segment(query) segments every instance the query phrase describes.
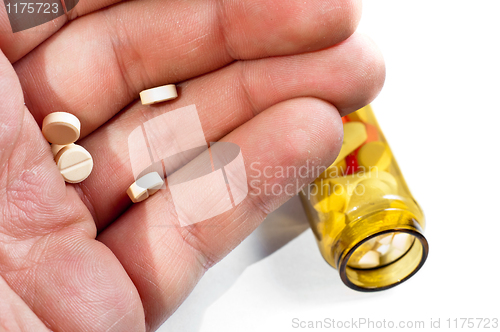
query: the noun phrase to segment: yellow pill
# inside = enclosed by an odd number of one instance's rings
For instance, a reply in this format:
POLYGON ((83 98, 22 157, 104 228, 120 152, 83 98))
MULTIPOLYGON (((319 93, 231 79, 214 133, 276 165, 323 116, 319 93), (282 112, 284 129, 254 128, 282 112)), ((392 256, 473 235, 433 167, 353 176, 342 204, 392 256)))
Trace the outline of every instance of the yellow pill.
POLYGON ((347 193, 344 187, 327 182, 323 181, 315 181, 317 191, 312 195, 311 200, 315 209, 319 212, 326 213, 334 211, 339 212, 343 212, 345 208, 347 196, 347 193))
POLYGON ((386 184, 391 188, 391 191, 397 191, 397 181, 390 173, 382 171, 377 171, 373 168, 372 172, 357 173, 340 177, 323 180, 324 183, 329 183, 331 187, 336 184, 344 187, 348 195, 352 194, 355 188, 361 181, 371 179, 376 179, 380 180, 386 184))
POLYGON ((345 214, 343 213, 333 211, 328 213, 320 213, 319 216, 318 231, 321 235, 321 240, 324 245, 331 246, 336 237, 341 231, 345 226, 345 214))
POLYGON ((321 174, 319 176, 317 179, 321 180, 322 179, 334 178, 336 177, 343 176, 347 166, 345 159, 342 159, 341 161, 335 164, 333 164, 329 167, 321 174))
POLYGON ((351 153, 355 150, 365 142, 367 138, 367 133, 366 128, 364 124, 360 122, 348 122, 343 125, 344 132, 344 136, 342 146, 338 156, 336 160, 333 165, 335 165, 344 159, 347 155, 351 153))
POLYGON ((366 203, 374 200, 375 199, 379 199, 386 195, 396 194, 392 187, 385 182, 379 179, 375 178, 370 178, 359 182, 359 183, 353 193, 355 195, 362 195, 363 199, 366 203))
POLYGON ((369 120, 366 111, 369 107, 370 106, 366 106, 360 109, 355 112, 348 115, 349 120, 354 121, 358 121, 366 123, 370 121, 369 120))
POLYGON ((385 171, 389 166, 391 162, 391 155, 390 151, 388 147, 385 143, 379 141, 375 141, 366 144, 360 149, 357 157, 359 165, 364 167, 366 171, 371 168, 375 168, 379 171, 385 171))

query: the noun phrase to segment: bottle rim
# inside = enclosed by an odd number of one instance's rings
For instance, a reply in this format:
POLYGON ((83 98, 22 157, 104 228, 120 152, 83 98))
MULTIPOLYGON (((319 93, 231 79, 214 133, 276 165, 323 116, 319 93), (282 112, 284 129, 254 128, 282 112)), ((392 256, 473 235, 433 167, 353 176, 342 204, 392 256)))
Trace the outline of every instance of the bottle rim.
MULTIPOLYGON (((422 232, 417 221, 413 220, 414 221, 413 225, 405 225, 376 232, 364 238, 349 249, 345 255, 340 255, 339 260, 337 265, 341 279, 345 285, 352 289, 363 292, 371 292, 387 290, 401 284, 416 274, 423 266, 427 258, 429 250, 428 242, 422 232), (348 266, 347 264, 350 258, 357 248, 358 248, 366 242, 378 236, 391 233, 398 233, 406 233, 414 236, 415 240, 411 247, 407 251, 404 255, 387 265, 370 269, 355 269, 348 266), (414 268, 408 273, 402 277, 397 279, 393 282, 387 283, 389 284, 373 287, 362 287, 350 280, 348 272, 354 270, 358 273, 372 273, 375 271, 380 270, 395 264, 404 264, 412 250, 422 251, 420 257, 414 257, 415 259, 419 259, 418 263, 413 262, 414 268)), ((384 275, 382 271, 380 275, 384 275)))

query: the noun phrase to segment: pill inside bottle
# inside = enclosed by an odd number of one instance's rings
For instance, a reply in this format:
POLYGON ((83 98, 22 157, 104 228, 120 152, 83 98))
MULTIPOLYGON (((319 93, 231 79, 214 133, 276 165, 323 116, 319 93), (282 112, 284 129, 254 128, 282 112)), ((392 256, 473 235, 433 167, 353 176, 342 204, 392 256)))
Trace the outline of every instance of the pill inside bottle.
POLYGON ((412 235, 406 233, 396 232, 391 232, 391 233, 379 235, 361 244, 352 254, 347 264, 349 267, 359 269, 369 269, 382 267, 394 262, 404 255, 411 247, 415 239, 412 235))

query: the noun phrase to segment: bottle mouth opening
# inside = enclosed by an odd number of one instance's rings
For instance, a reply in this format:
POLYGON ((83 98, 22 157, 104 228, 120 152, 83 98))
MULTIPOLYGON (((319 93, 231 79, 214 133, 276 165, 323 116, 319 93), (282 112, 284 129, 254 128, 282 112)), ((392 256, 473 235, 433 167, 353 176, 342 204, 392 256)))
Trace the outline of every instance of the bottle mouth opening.
POLYGON ((351 248, 348 252, 342 259, 339 265, 339 271, 342 281, 349 287, 357 291, 369 292, 385 290, 396 286, 412 277, 424 264, 428 254, 428 243, 425 237, 417 230, 403 228, 386 230, 376 233, 367 237, 351 248))

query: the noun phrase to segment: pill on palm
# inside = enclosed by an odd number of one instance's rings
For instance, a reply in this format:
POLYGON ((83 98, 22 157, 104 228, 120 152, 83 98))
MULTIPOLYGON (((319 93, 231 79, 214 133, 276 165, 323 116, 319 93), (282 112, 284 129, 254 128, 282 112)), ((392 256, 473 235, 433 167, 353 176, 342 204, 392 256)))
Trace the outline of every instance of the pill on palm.
POLYGON ((144 200, 153 195, 162 187, 164 183, 164 179, 156 172, 152 172, 145 175, 136 181, 128 188, 127 193, 130 198, 134 203, 138 203, 144 200))
POLYGON ((77 117, 72 114, 63 112, 55 112, 51 113, 44 118, 42 126, 42 133, 48 142, 59 145, 65 145, 73 143, 78 140, 80 136, 80 132, 81 126, 80 122, 77 117))
POLYGON ((361 147, 358 153, 357 157, 359 165, 365 167, 365 169, 375 168, 379 171, 385 171, 389 166, 391 162, 391 155, 390 151, 388 147, 385 143, 378 141, 374 141, 366 144, 361 147))
POLYGON ((141 101, 143 105, 149 105, 158 103, 174 99, 178 97, 176 86, 173 83, 168 85, 162 86, 142 91, 140 94, 141 101))
POLYGON ((55 161, 65 181, 69 183, 78 183, 84 181, 91 173, 93 166, 93 159, 89 152, 81 146, 75 144, 71 144, 64 147, 58 151, 55 157, 55 161))

